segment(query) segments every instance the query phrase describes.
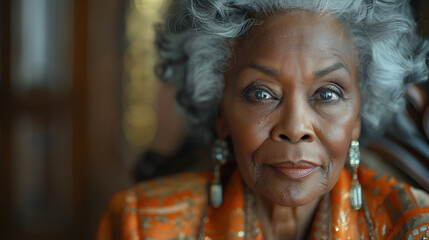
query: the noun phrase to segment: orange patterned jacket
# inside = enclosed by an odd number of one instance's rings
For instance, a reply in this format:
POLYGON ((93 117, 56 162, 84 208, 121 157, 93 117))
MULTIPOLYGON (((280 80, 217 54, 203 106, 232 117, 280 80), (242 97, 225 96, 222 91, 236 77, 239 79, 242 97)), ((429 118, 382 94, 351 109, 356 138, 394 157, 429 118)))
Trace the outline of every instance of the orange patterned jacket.
MULTIPOLYGON (((116 194, 111 201, 101 220, 95 240, 182 239, 263 239, 262 229, 246 199, 245 188, 238 170, 236 170, 227 182, 224 192, 224 201, 222 206, 217 209, 208 205, 208 186, 212 176, 207 173, 182 173, 141 183, 126 191, 116 194)), ((361 166, 359 170, 359 177, 364 196, 364 207, 357 211, 350 208, 349 193, 351 182, 351 175, 348 170, 344 169, 337 183, 331 192, 322 197, 312 224, 308 239, 423 239, 424 235, 429 233, 429 194, 403 183, 399 183, 393 178, 378 174, 373 170, 361 166)))

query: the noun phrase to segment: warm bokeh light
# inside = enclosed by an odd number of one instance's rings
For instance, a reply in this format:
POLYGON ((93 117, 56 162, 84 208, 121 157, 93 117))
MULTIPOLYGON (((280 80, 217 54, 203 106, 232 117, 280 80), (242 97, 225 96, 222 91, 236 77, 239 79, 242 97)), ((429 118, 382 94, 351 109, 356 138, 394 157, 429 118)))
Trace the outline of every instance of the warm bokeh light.
POLYGON ((127 140, 131 145, 137 149, 144 147, 151 143, 156 133, 157 125, 155 106, 154 102, 158 87, 158 81, 153 70, 157 60, 156 50, 154 47, 155 34, 153 28, 156 23, 160 22, 165 13, 168 0, 134 0, 130 5, 126 18, 126 36, 128 43, 124 56, 125 75, 126 79, 124 83, 124 113, 123 122, 124 132, 127 140))

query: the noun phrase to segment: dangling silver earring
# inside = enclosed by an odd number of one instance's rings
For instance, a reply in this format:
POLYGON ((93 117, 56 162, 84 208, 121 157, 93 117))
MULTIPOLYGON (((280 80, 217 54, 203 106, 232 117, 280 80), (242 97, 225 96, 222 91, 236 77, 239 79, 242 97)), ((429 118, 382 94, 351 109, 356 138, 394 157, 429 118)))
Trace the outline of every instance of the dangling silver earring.
POLYGON ((358 210, 362 207, 362 191, 361 186, 359 182, 357 173, 360 162, 360 157, 359 142, 356 140, 352 140, 349 151, 349 154, 350 164, 353 169, 353 176, 350 193, 350 197, 351 205, 353 209, 358 210))
POLYGON ((220 170, 221 166, 225 163, 229 153, 226 140, 219 139, 218 138, 212 148, 212 157, 215 162, 214 170, 214 174, 213 181, 210 188, 210 197, 211 203, 215 208, 219 208, 222 205, 223 201, 223 195, 222 185, 220 179, 220 170))

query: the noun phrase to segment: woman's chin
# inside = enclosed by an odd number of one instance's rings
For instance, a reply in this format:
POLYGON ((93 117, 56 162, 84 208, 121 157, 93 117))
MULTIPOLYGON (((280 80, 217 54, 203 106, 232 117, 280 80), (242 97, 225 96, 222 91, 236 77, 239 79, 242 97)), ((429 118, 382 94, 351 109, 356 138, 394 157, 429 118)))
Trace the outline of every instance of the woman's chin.
POLYGON ((323 171, 320 167, 309 171, 279 171, 270 167, 263 167, 260 172, 260 174, 256 179, 255 183, 252 189, 273 203, 286 207, 297 207, 306 205, 318 199, 323 195, 331 190, 331 187, 328 187, 326 176, 323 175, 323 171))

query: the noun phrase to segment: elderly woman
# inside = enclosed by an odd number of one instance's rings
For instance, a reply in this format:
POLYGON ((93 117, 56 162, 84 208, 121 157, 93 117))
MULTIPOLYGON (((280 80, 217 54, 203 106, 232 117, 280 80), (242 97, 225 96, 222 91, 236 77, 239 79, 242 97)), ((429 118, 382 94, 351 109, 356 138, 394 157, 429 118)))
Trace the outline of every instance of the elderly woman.
POLYGON ((359 138, 377 129, 380 123, 403 105, 402 97, 408 85, 426 80, 428 72, 425 60, 429 45, 416 34, 416 26, 408 1, 401 0, 182 0, 176 7, 177 13, 158 29, 158 46, 161 59, 159 74, 164 81, 174 82, 178 90, 178 100, 187 112, 194 129, 201 134, 201 141, 213 141, 214 173, 183 173, 142 183, 115 196, 101 221, 97 239, 424 239, 429 236, 429 197, 426 193, 359 165, 359 138))

